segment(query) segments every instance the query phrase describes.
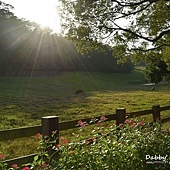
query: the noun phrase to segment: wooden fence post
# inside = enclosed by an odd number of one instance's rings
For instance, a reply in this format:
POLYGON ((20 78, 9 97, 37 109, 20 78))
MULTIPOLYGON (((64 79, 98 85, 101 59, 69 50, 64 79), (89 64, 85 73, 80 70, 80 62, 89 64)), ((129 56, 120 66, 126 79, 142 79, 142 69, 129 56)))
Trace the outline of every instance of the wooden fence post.
MULTIPOLYGON (((56 144, 59 144, 59 120, 58 116, 49 116, 45 117, 42 117, 42 134, 44 138, 46 136, 51 137, 52 133, 55 132, 55 135, 53 134, 55 138, 56 142, 56 144)), ((52 149, 53 148, 49 148, 48 150, 48 154, 51 155, 54 153, 52 149)))
POLYGON ((161 119, 160 114, 160 105, 154 105, 156 106, 152 106, 153 122, 158 121, 162 120, 161 119))
POLYGON ((116 125, 118 126, 120 124, 124 124, 126 113, 126 109, 124 108, 119 108, 117 109, 116 110, 116 125))

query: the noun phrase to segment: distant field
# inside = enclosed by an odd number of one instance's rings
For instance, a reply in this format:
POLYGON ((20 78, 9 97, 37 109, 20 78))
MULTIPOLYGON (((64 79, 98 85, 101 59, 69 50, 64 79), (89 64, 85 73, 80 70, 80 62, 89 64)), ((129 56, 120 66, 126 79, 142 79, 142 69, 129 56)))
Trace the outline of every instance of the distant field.
MULTIPOLYGON (((69 120, 78 119, 89 117, 93 117, 102 115, 115 113, 115 109, 121 107, 125 107, 128 113, 129 112, 140 110, 150 109, 152 105, 159 104, 161 106, 169 104, 170 98, 170 89, 165 82, 159 84, 155 86, 155 91, 151 91, 150 86, 143 86, 146 82, 143 71, 140 69, 135 69, 133 73, 129 74, 98 73, 80 72, 70 72, 64 73, 54 76, 30 77, 0 77, 0 130, 17 127, 37 125, 41 124, 41 117, 52 115, 59 115, 60 122, 69 120), (75 95, 75 91, 82 88, 84 91, 82 95, 75 95)), ((4 142, 0 146, 0 152, 6 152, 10 153, 9 158, 13 154, 18 156, 29 152, 29 151, 21 149, 20 144, 22 141, 15 140, 17 141, 8 142, 12 145, 7 146, 4 142), (17 142, 18 146, 15 146, 17 142)), ((24 144, 27 149, 30 142, 27 138, 27 142, 23 141, 24 144)), ((143 119, 146 121, 150 121, 153 117, 147 116, 143 119)), ((166 112, 162 117, 170 115, 170 112, 166 112)), ((168 122, 164 126, 169 129, 168 122)))

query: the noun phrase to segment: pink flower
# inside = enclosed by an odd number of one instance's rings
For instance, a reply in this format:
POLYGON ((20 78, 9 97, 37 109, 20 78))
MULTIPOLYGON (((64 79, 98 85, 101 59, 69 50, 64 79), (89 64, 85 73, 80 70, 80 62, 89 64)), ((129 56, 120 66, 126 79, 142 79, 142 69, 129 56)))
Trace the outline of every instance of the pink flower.
POLYGON ((125 123, 131 126, 135 123, 134 122, 128 119, 126 119, 124 123, 125 123))
POLYGON ((63 140, 63 144, 68 144, 68 140, 64 139, 66 140, 63 140))
POLYGON ((142 126, 146 124, 143 122, 138 122, 138 126, 142 126))
POLYGON ((123 127, 125 125, 121 123, 120 122, 119 127, 123 127))
POLYGON ((61 145, 60 144, 56 144, 56 148, 59 148, 61 145))
POLYGON ((11 167, 15 169, 16 168, 19 166, 17 164, 13 164, 11 167))
POLYGON ((142 126, 146 124, 143 122, 138 122, 138 126, 142 126))
POLYGON ((78 124, 80 127, 84 127, 85 126, 85 122, 82 122, 82 120, 80 120, 79 119, 78 124))
POLYGON ((105 121, 106 119, 105 115, 104 117, 103 115, 101 118, 100 116, 100 121, 105 121))
POLYGON ((29 167, 26 167, 22 168, 22 170, 30 170, 30 168, 29 167))
POLYGON ((40 138, 41 136, 40 132, 39 134, 38 132, 35 136, 36 138, 40 138))
POLYGON ((6 159, 5 158, 6 156, 4 154, 0 153, 0 160, 6 159))

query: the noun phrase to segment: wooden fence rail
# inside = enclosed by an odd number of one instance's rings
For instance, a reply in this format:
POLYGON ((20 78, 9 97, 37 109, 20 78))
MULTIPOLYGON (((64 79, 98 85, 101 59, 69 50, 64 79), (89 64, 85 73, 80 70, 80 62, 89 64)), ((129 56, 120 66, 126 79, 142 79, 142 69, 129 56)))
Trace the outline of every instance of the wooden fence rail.
MULTIPOLYGON (((45 135, 50 136, 53 130, 57 131, 58 140, 55 142, 59 143, 59 132, 65 130, 76 128, 80 126, 76 126, 78 122, 78 120, 69 121, 67 122, 63 122, 59 123, 59 118, 56 116, 49 116, 47 117, 43 117, 42 120, 42 125, 40 126, 26 127, 22 128, 18 128, 7 130, 1 130, 0 133, 0 141, 12 140, 18 138, 28 137, 33 136, 38 133, 42 133, 42 135, 45 135)), ((158 105, 154 106, 152 106, 152 108, 148 110, 137 111, 129 113, 128 114, 129 118, 151 114, 153 115, 153 122, 157 120, 158 118, 163 123, 170 121, 170 117, 165 117, 167 118, 161 119, 161 117, 160 112, 163 111, 170 110, 170 106, 167 106, 161 107, 158 105)), ((116 120, 116 125, 118 125, 122 123, 124 123, 126 116, 126 109, 124 108, 118 108, 120 109, 116 109, 116 114, 105 115, 106 119, 106 121, 116 120)), ((9 166, 15 163, 16 164, 21 165, 30 162, 32 162, 34 157, 37 153, 33 154, 4 161, 5 162, 9 164, 9 166)), ((81 119, 83 123, 84 122, 90 122, 92 118, 84 118, 86 119, 81 119)), ((101 116, 97 116, 99 117, 94 117, 99 120, 101 116)))

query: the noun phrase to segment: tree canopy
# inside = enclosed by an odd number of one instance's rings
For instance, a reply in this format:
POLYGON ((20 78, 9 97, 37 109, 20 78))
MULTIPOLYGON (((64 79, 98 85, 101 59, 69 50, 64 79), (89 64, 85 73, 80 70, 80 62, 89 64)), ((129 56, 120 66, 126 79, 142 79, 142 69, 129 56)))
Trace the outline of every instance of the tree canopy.
POLYGON ((150 55, 156 55, 162 53, 161 57, 170 67, 170 0, 102 0, 59 0, 62 2, 61 11, 63 32, 67 38, 71 39, 82 53, 85 53, 91 49, 100 49, 101 43, 107 43, 112 47, 114 55, 115 56, 122 60, 126 59, 130 57, 133 61, 144 60, 150 60, 150 55))

